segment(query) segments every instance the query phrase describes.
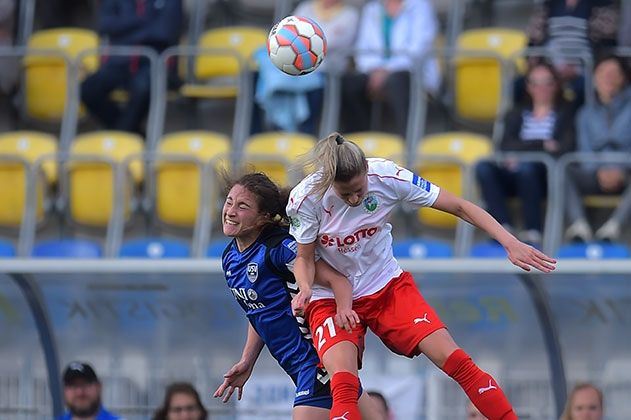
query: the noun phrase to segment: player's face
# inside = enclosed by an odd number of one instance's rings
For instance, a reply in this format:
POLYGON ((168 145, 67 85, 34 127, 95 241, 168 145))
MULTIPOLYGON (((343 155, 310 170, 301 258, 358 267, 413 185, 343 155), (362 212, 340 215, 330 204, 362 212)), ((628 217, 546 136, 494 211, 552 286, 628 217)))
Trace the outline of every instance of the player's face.
POLYGON ((173 395, 169 404, 169 409, 167 415, 167 420, 197 420, 201 419, 202 413, 195 398, 191 395, 184 393, 177 393, 173 395))
POLYGON ((101 385, 95 381, 91 383, 78 379, 71 384, 64 386, 64 399, 69 410, 75 417, 88 417, 96 414, 100 406, 100 401, 101 385))
POLYGON ((570 410, 572 420, 601 420, 603 413, 598 393, 593 388, 586 388, 576 391, 572 399, 570 410))
POLYGON ((358 207, 367 193, 368 185, 367 173, 365 172, 356 176, 347 182, 333 182, 333 188, 336 194, 351 207, 358 207))
POLYGON ((229 192, 223 207, 222 216, 222 225, 224 235, 243 239, 257 235, 262 223, 263 216, 259 214, 259 208, 254 194, 242 186, 237 184, 229 192))

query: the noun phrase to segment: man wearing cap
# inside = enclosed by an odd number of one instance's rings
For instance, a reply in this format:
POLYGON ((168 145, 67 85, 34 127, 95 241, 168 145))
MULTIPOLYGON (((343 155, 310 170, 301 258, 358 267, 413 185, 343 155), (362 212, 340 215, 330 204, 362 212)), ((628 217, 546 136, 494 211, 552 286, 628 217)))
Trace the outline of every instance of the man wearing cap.
POLYGON ((94 370, 89 364, 81 362, 73 362, 68 365, 63 374, 64 396, 65 403, 68 408, 68 412, 57 420, 123 420, 122 418, 107 411, 101 406, 101 384, 94 370))

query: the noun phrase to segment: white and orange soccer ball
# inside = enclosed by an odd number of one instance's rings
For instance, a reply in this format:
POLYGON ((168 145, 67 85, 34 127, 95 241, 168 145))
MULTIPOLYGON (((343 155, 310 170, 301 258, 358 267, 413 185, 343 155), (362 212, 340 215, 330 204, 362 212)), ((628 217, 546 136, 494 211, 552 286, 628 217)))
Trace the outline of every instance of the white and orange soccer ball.
POLYGON ((276 24, 270 32, 267 43, 268 53, 273 64, 282 71, 291 75, 304 75, 312 72, 321 64, 326 54, 327 48, 325 36, 320 26, 313 20, 305 17, 295 16, 288 16, 276 24))

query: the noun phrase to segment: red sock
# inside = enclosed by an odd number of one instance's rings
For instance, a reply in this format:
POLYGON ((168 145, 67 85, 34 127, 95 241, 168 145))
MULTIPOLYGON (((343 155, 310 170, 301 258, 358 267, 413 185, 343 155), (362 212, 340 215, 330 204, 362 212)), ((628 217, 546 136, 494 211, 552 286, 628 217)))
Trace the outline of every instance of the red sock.
POLYGON ((518 418, 514 412, 510 403, 494 378, 477 367, 468 354, 461 349, 458 349, 449 356, 443 367, 443 371, 455 380, 463 389, 469 398, 482 414, 490 420, 513 420, 518 418))
POLYGON ((333 400, 333 404, 330 413, 330 420, 361 420, 361 416, 358 405, 359 385, 359 378, 350 372, 336 372, 331 379, 331 392, 333 400))

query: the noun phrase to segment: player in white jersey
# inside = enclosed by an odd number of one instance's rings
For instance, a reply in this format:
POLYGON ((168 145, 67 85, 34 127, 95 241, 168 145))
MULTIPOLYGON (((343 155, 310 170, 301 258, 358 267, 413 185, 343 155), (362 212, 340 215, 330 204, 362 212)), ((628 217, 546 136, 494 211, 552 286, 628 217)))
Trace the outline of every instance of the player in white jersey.
POLYGON ((518 419, 509 402, 495 380, 477 367, 466 353, 458 347, 433 309, 425 302, 411 275, 400 268, 392 253, 391 225, 387 221, 395 206, 401 204, 413 207, 429 206, 456 215, 484 230, 504 246, 511 262, 527 271, 533 267, 545 272, 553 271, 556 261, 515 238, 484 210, 470 202, 455 196, 406 169, 384 159, 366 159, 362 149, 335 133, 318 143, 309 162, 317 170, 293 189, 287 209, 291 224, 290 232, 298 243, 294 272, 301 291, 292 301, 295 312, 305 312, 314 333, 313 340, 322 362, 333 376, 331 382, 333 401, 331 419, 344 415, 347 420, 361 419, 357 408, 358 362, 361 358, 366 328, 370 328, 393 352, 411 357, 424 353, 434 363, 460 384, 473 403, 491 420, 518 419), (350 333, 335 326, 334 318, 336 310, 332 292, 314 285, 315 250, 324 260, 348 278, 353 286, 353 307, 361 321, 350 333))

